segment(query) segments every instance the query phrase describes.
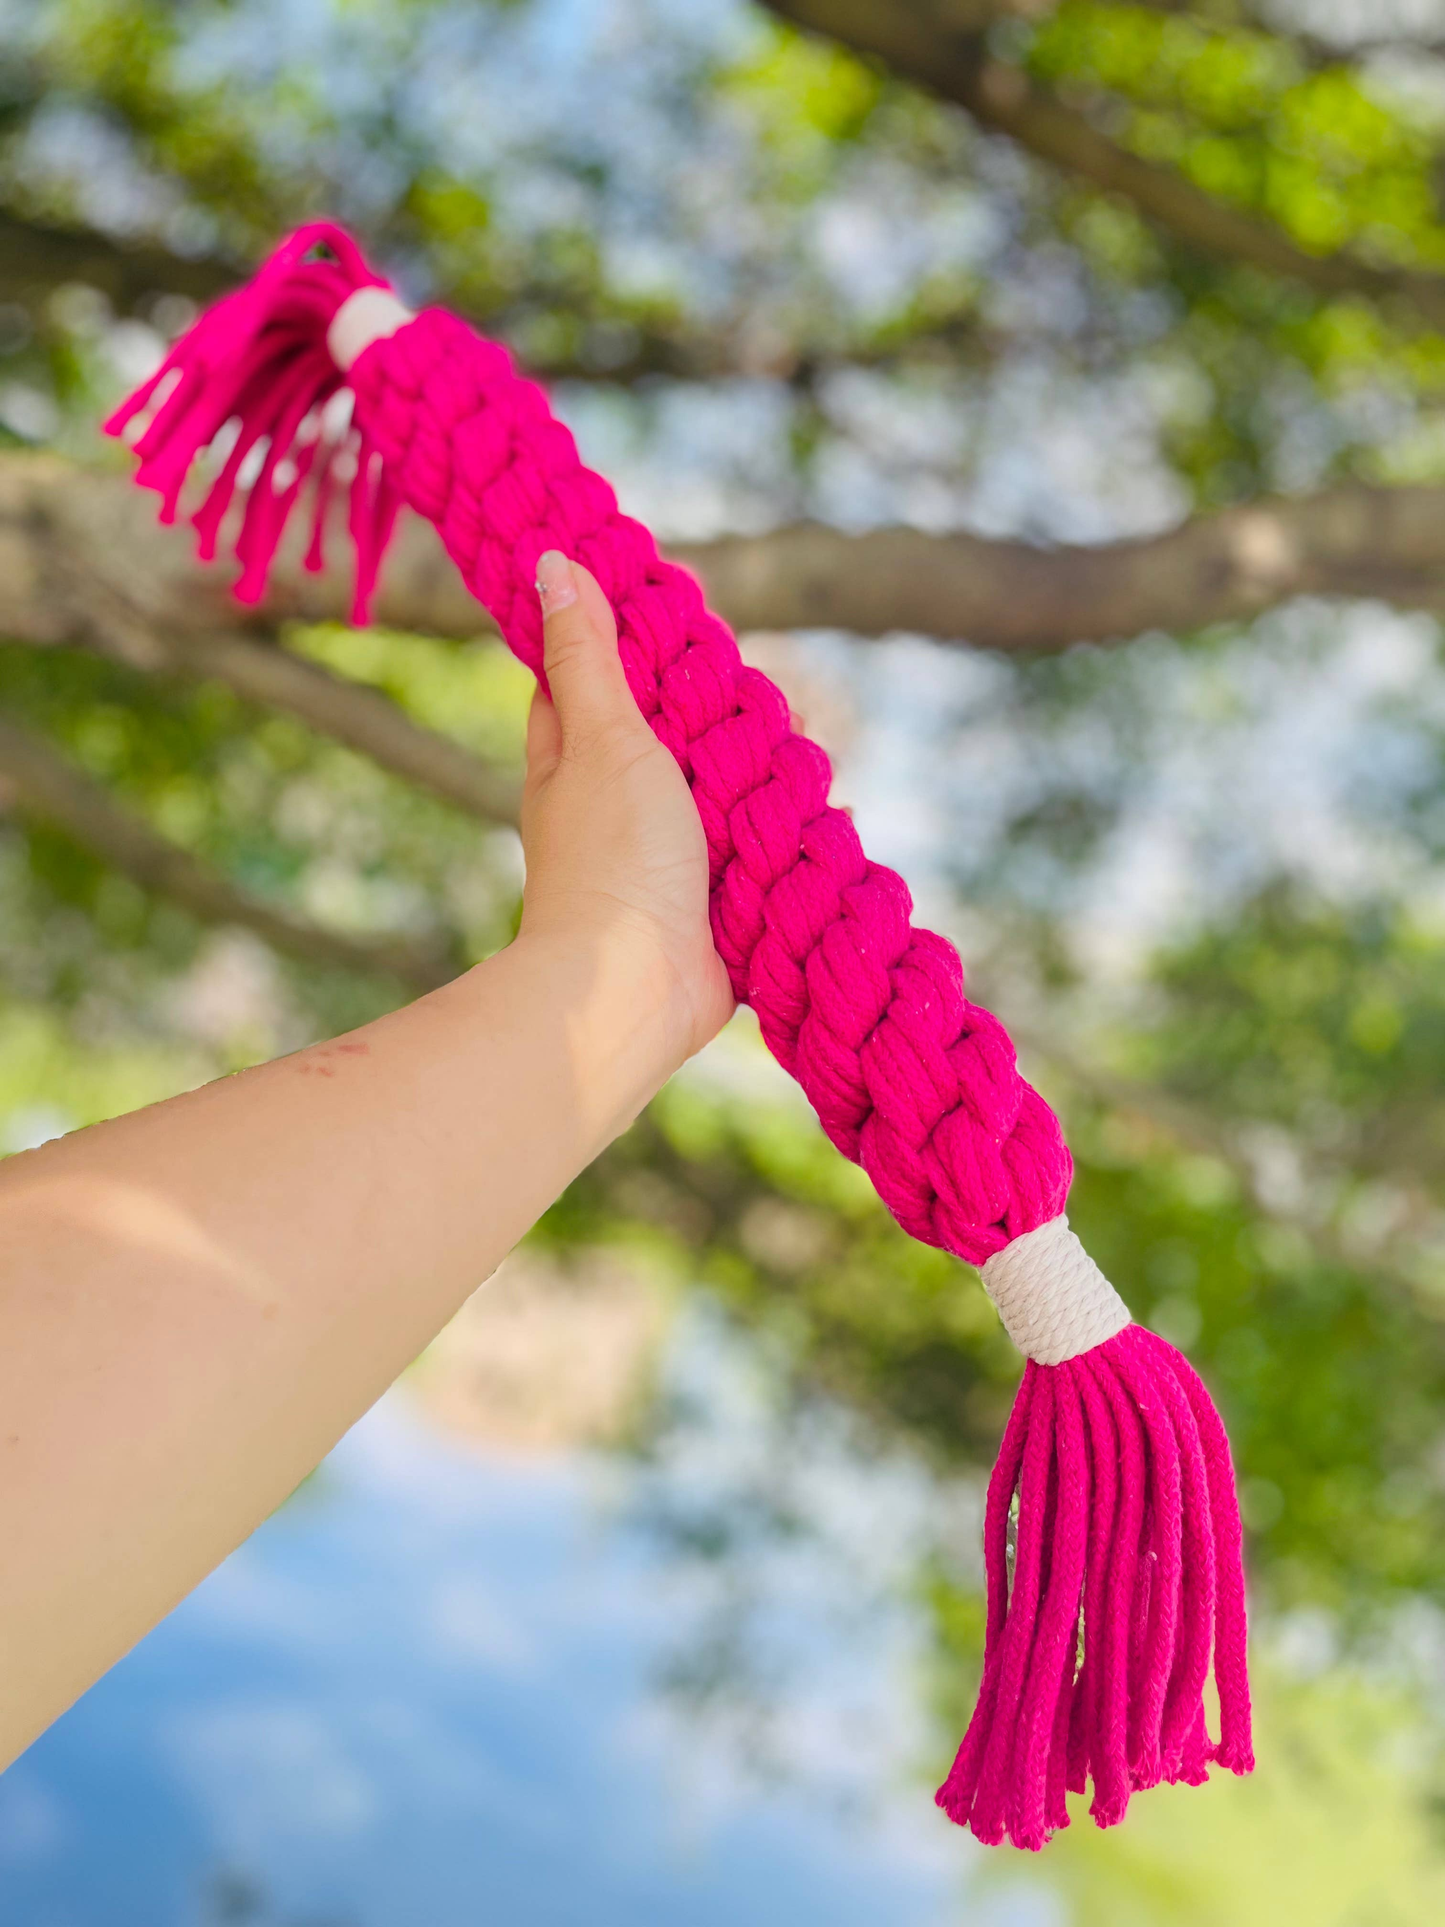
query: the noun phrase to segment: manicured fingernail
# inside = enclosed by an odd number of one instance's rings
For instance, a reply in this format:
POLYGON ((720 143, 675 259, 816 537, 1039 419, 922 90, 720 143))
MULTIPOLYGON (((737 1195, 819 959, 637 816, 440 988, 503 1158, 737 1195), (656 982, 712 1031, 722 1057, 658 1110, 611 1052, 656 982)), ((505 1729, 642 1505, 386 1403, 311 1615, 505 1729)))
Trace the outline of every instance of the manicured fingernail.
POLYGON ((571 563, 563 553, 554 549, 545 551, 539 558, 537 565, 536 586, 544 618, 576 601, 578 592, 571 563))

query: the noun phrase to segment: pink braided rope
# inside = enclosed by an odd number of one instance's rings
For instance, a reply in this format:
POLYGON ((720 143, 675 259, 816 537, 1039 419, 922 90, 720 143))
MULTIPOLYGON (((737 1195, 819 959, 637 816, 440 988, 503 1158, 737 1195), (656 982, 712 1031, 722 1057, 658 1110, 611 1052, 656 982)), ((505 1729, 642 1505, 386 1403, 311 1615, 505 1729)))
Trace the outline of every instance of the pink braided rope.
MULTIPOLYGON (((557 547, 593 571, 616 613, 621 657, 638 707, 683 768, 708 836, 713 934, 738 999, 752 1005, 769 1048, 804 1088, 833 1144, 867 1171, 888 1208, 910 1234, 978 1265, 1062 1212, 1073 1168, 1056 1117, 1020 1074, 1003 1025, 965 997, 961 959, 945 938, 915 927, 903 879, 866 857, 850 817, 827 801, 831 772, 825 752, 793 728, 782 692, 743 660, 690 574, 660 557, 650 532, 620 511, 609 485, 586 468, 539 387, 517 375, 507 353, 443 310, 428 310, 364 349, 345 376, 330 359, 326 331, 342 303, 360 287, 385 287, 344 232, 321 224, 292 236, 249 285, 216 306, 107 426, 115 434, 148 405, 137 479, 160 492, 170 521, 194 457, 235 421, 237 437, 195 519, 203 555, 212 555, 231 500, 253 468, 236 542, 242 599, 258 599, 287 520, 308 480, 316 503, 307 567, 321 567, 324 513, 335 484, 349 480, 358 621, 362 621, 400 505, 431 519, 465 580, 523 662, 542 674, 542 625, 534 583, 539 554, 557 547), (353 427, 344 445, 323 435, 321 409, 346 385, 354 395, 353 427)), ((1092 1776, 1100 1825, 1121 1819, 1131 1790, 1168 1778, 1200 1779, 1211 1757, 1244 1772, 1250 1766, 1239 1528, 1227 1442, 1200 1380, 1168 1345, 1133 1325, 1064 1364, 1029 1363, 988 1496, 988 1626, 980 1704, 938 1801, 983 1839, 1036 1847, 1068 1820, 1064 1793, 1092 1776), (1208 1742, 1201 1697, 1213 1647, 1224 1725, 1220 1746, 1208 1742), (1010 1578, 1007 1527, 1018 1494, 1017 1552, 1010 1578)))
POLYGON ((571 433, 552 417, 542 389, 516 376, 505 352, 444 311, 432 310, 365 352, 350 372, 358 409, 402 498, 436 525, 470 589, 492 611, 515 653, 540 674, 543 630, 533 579, 539 554, 558 547, 592 570, 616 612, 622 658, 638 707, 683 767, 707 832, 712 868, 712 928, 737 998, 753 1006, 770 1049, 801 1084, 835 1146, 866 1169, 892 1213, 910 1234, 979 1264, 1013 1238, 1059 1213, 1072 1168, 1056 1117, 1017 1072, 1013 1048, 999 1021, 965 999, 959 955, 943 938, 910 925, 911 897, 900 876, 866 858, 851 818, 826 800, 832 771, 824 751, 792 728, 786 698, 764 674, 743 665, 734 636, 706 607, 694 577, 660 557, 650 531, 619 512, 611 487, 581 465, 571 433))

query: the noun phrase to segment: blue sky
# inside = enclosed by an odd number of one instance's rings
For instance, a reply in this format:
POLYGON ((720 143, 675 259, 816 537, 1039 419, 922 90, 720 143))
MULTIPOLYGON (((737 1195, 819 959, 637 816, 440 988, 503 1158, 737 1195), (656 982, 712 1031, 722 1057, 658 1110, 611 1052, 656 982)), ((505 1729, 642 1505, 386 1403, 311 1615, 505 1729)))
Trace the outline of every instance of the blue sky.
MULTIPOLYGON (((0 1780, 0 1924, 18 1927, 200 1927, 214 1919, 225 1879, 256 1896, 255 1927, 528 1927, 682 1922, 705 1927, 826 1920, 834 1927, 936 1927, 953 1918, 973 1848, 935 1815, 924 1782, 910 1782, 899 1753, 911 1703, 886 1617, 824 1610, 837 1570, 801 1585, 795 1548, 765 1612, 808 1657, 785 1690, 782 1771, 750 1773, 725 1735, 670 1705, 658 1682, 669 1652, 697 1621, 699 1590, 634 1518, 624 1475, 587 1459, 519 1462, 446 1442, 416 1415, 404 1390, 392 1393, 341 1445, 319 1475, 0 1780), (847 1737, 854 1756, 833 1769, 847 1737)), ((822 1452, 813 1482, 855 1511, 870 1474, 847 1483, 822 1452)), ((693 1474, 726 1483, 727 1441, 715 1432, 693 1474)))

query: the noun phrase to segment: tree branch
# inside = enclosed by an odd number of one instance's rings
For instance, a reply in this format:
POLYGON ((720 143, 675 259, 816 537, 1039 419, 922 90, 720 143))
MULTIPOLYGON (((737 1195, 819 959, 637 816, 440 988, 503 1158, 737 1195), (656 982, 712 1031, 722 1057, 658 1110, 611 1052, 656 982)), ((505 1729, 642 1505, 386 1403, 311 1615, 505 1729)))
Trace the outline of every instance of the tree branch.
POLYGON ((1359 293, 1377 300, 1404 299, 1432 326, 1445 327, 1445 275, 1404 268, 1377 267, 1347 254, 1313 255, 1298 247, 1279 229, 1204 193, 1179 172, 1139 158, 1098 130, 1089 119, 1021 72, 990 57, 976 23, 980 7, 966 0, 956 15, 946 0, 762 0, 779 17, 881 60, 900 77, 965 108, 980 124, 1006 134, 1044 160, 1106 192, 1128 200, 1149 220, 1199 252, 1291 278, 1323 294, 1359 293))
POLYGON ((206 923, 247 927, 275 948, 306 963, 393 976, 417 993, 435 988, 455 974, 440 948, 397 940, 362 941, 331 932, 275 908, 240 888, 121 808, 105 790, 11 717, 0 714, 0 778, 21 812, 56 828, 151 894, 163 895, 206 923))
MULTIPOLYGON (((1213 623, 1246 620, 1294 596, 1365 597, 1445 613, 1445 487, 1377 488, 1354 486, 1292 500, 1264 500, 1192 519, 1161 535, 1099 545, 1042 547, 1018 541, 886 527, 857 537, 817 523, 669 549, 701 575, 713 605, 741 631, 834 626, 865 637, 900 631, 1007 650, 1057 651, 1079 641, 1116 642, 1153 630, 1185 635, 1213 623)), ((197 563, 187 532, 155 525, 153 501, 118 474, 82 470, 48 455, 0 455, 0 633, 36 645, 67 643, 118 657, 141 669, 219 676, 247 698, 284 708, 487 820, 512 820, 516 795, 508 780, 454 743, 412 722, 386 699, 280 650, 266 637, 287 620, 344 622, 350 594, 348 571, 335 563, 320 577, 302 571, 296 544, 283 550, 270 602, 248 622, 230 597, 226 570, 197 563)), ((399 629, 466 640, 492 628, 426 523, 409 517, 385 566, 377 619, 399 629)))
POLYGON ((1162 535, 1093 546, 1040 547, 1022 542, 889 527, 854 537, 822 524, 797 524, 760 537, 737 537, 677 553, 699 568, 714 603, 742 630, 836 627, 870 637, 900 631, 1008 650, 1057 651, 1079 641, 1122 642, 1152 629, 1183 635, 1214 623, 1245 620, 1299 594, 1376 598, 1404 606, 1445 611, 1445 488, 1350 488, 1296 500, 1262 501, 1195 518, 1162 535))

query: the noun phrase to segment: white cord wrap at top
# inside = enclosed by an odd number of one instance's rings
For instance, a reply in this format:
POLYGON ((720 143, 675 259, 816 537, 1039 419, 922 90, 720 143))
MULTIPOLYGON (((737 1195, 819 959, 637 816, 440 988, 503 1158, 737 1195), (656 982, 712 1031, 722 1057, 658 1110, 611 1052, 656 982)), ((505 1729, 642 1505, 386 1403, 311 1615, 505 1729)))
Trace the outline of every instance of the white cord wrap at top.
POLYGON ((1069 1227, 1067 1217, 1062 1215, 1017 1238, 985 1262, 981 1272, 983 1285, 1014 1345, 1027 1357, 1045 1365, 1060 1364, 1105 1342, 1131 1323, 1131 1313, 1069 1227))
POLYGON ((358 357, 373 341, 393 334, 416 317, 390 289, 377 286, 364 286, 348 296, 335 313, 327 330, 327 346, 335 364, 343 372, 348 371, 358 357))

